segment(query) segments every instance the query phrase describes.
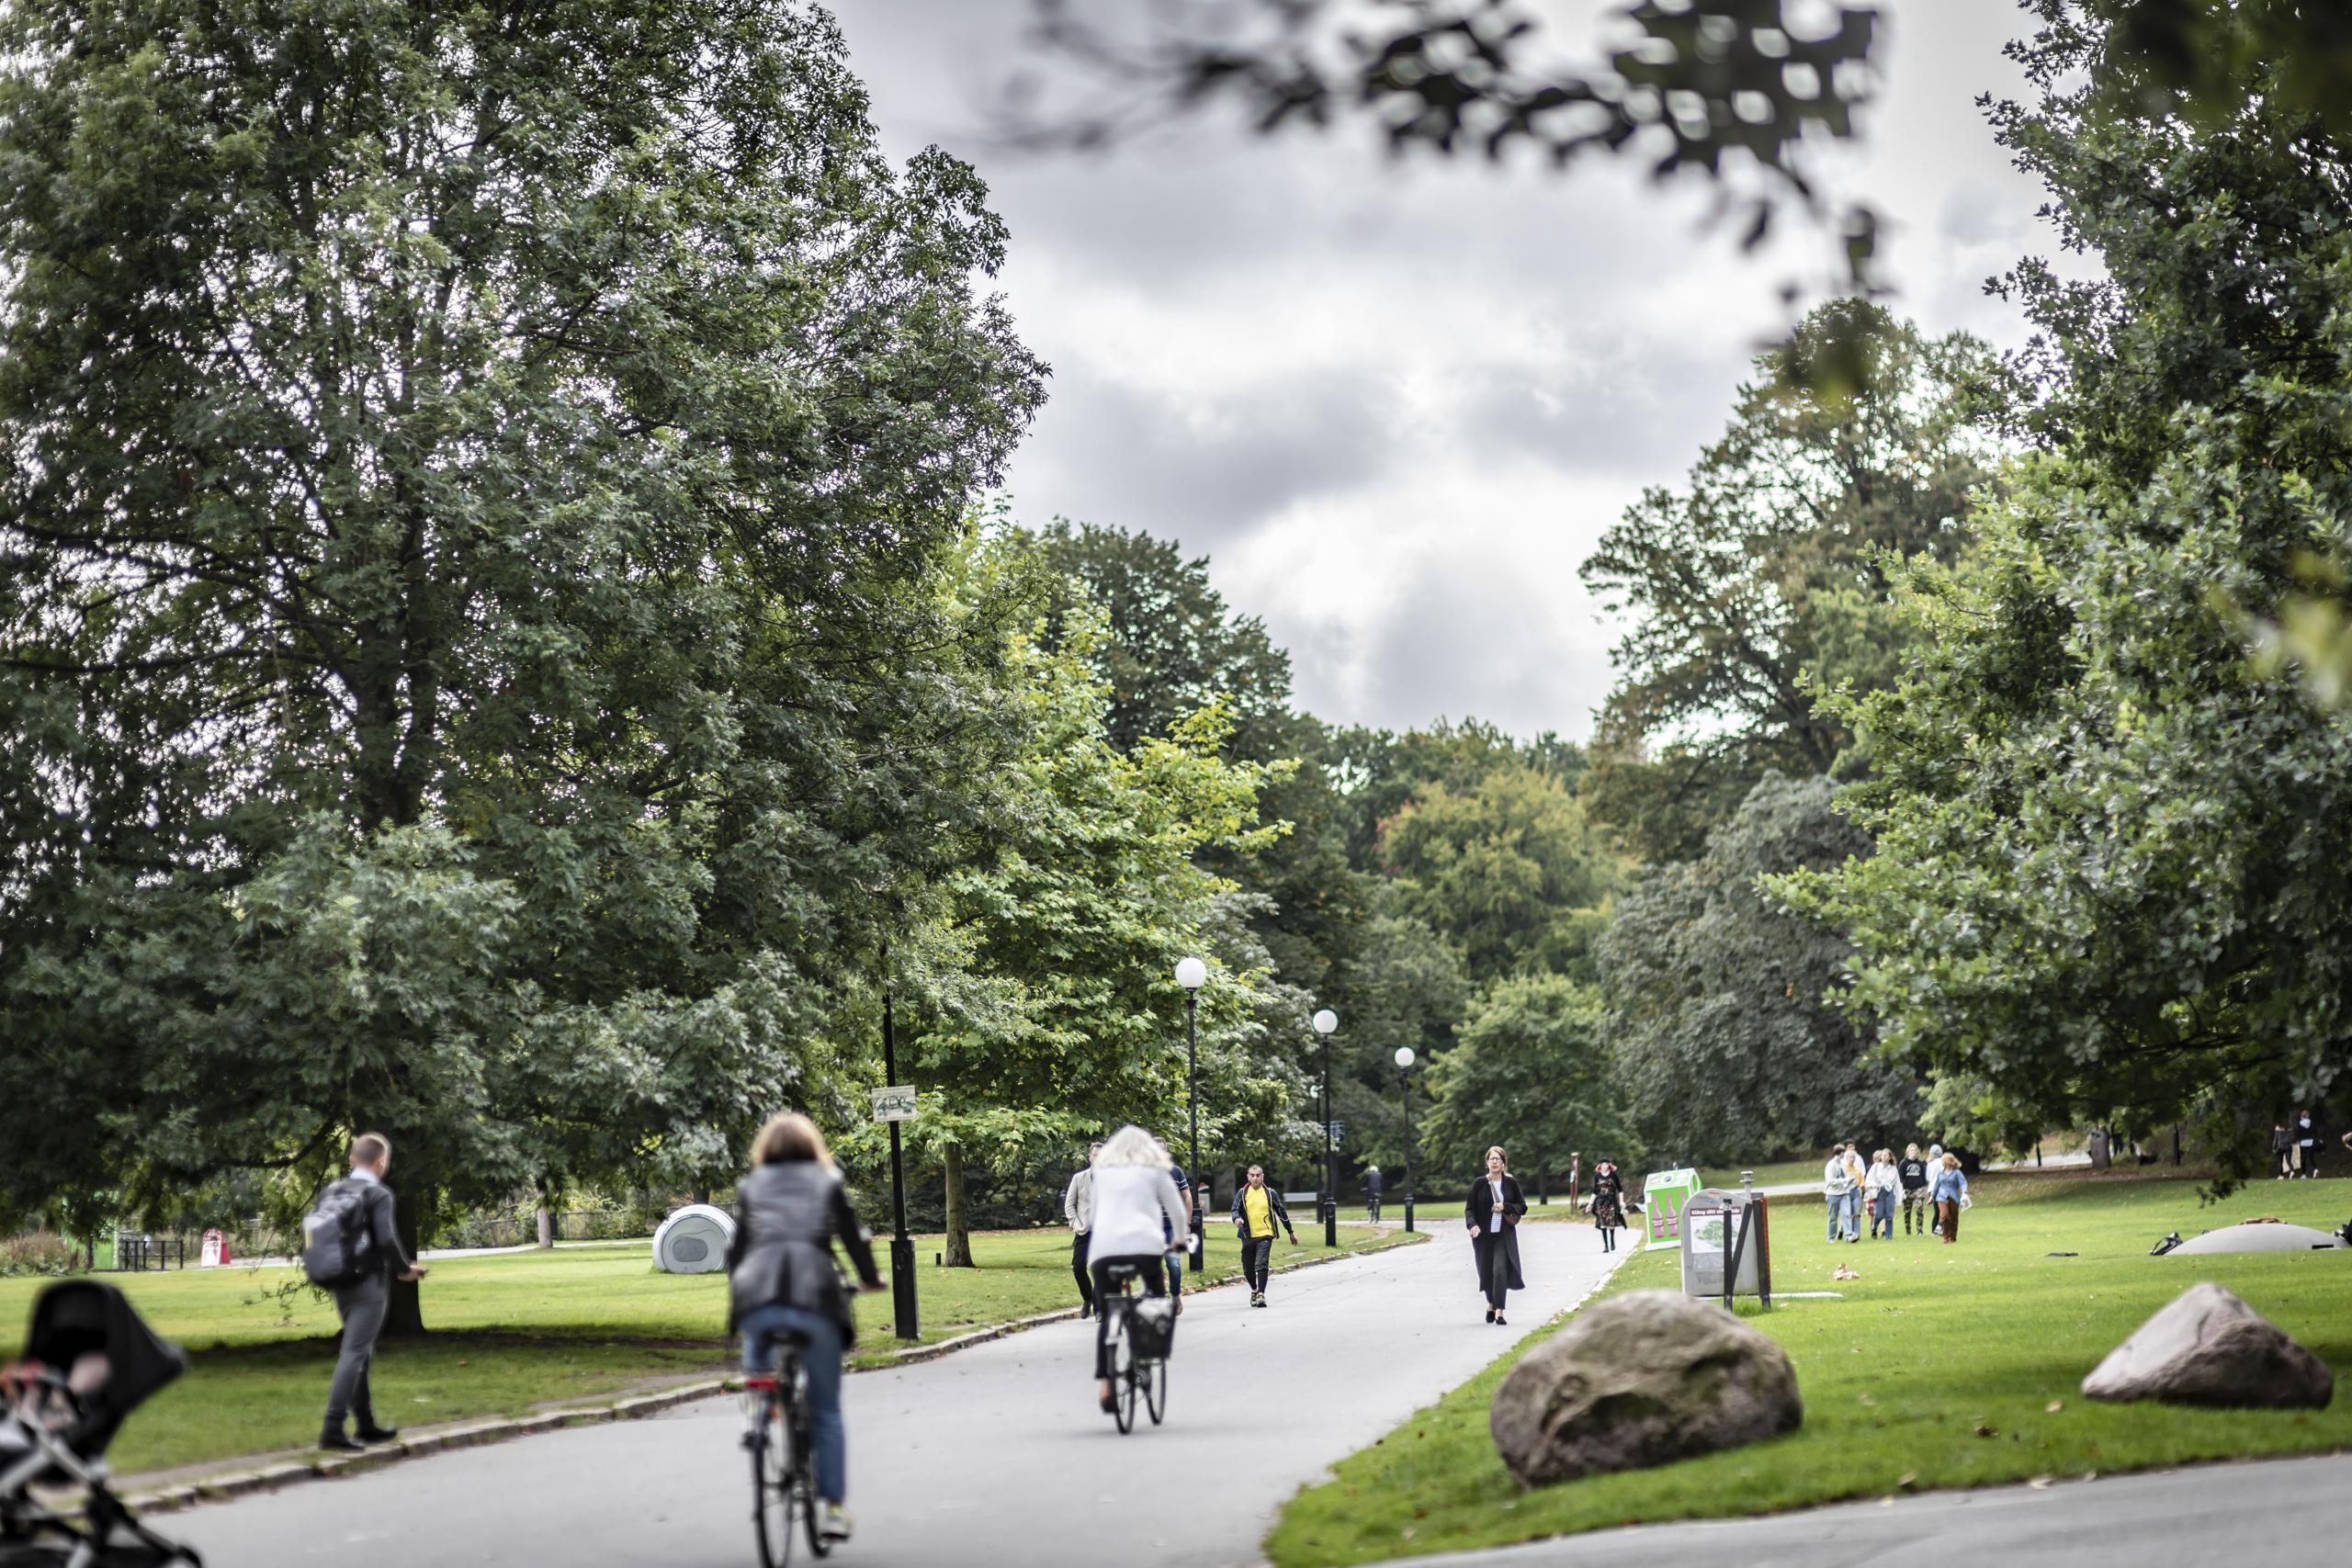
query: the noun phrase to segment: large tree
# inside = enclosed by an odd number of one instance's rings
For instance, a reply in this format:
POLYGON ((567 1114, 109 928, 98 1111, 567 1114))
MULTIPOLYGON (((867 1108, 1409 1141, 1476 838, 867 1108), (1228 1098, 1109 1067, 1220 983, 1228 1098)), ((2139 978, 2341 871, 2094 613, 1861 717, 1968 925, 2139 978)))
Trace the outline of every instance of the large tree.
POLYGON ((2087 281, 2029 261, 2005 285, 2037 322, 2045 395, 2027 423, 2049 450, 2025 466, 2013 498, 1983 519, 1979 559, 1912 574, 1913 604, 1931 640, 1913 678, 1846 711, 1871 739, 1879 775, 1854 796, 1878 853, 1840 874, 1792 886, 1860 943, 1854 1000, 1880 1021, 1890 1051, 1940 1076, 1984 1085, 1972 1113, 2022 1136, 2047 1125, 2117 1121, 2137 1129, 2184 1120, 2227 1172, 2265 1157, 2260 1131, 2288 1108, 2339 1088, 2352 1053, 2352 717, 2311 705, 2290 680, 2248 664, 2237 616, 2297 592, 2301 560, 2346 550, 2352 505, 2352 376, 2345 353, 2352 164, 2340 110, 2298 91, 2304 64, 2234 46, 2196 64, 2191 96, 2176 96, 2116 29, 2133 11, 2111 1, 2033 0, 2041 31, 2017 51, 2035 96, 1993 108, 1999 139, 2050 185, 2061 243, 2104 264, 2087 281))
POLYGON ((0 18, 0 702, 12 739, 0 875, 0 1100, 11 1108, 0 1188, 17 1207, 121 1185, 134 1201, 241 1165, 322 1173, 344 1133, 380 1125, 400 1145, 401 1225, 413 1242, 433 1192, 492 1192, 566 1165, 709 1178, 760 1111, 834 1092, 808 1040, 837 967, 878 945, 878 913, 967 808, 957 784, 985 768, 989 724, 967 701, 1003 639, 943 592, 974 491, 992 482, 1041 395, 1042 370, 974 282, 1000 264, 1005 237, 970 169, 933 151, 898 170, 883 159, 831 20, 792 0, 509 0, 458 8, 353 0, 288 10, 243 0, 22 0, 0 18))
POLYGON ((1814 310, 1787 344, 1760 356, 1724 434, 1700 457, 1682 489, 1651 489, 1605 535, 1581 571, 1595 597, 1636 619, 1611 655, 1620 676, 1600 715, 1600 737, 1639 777, 1640 789, 1597 784, 1594 797, 1621 810, 1645 849, 1694 849, 1691 832, 1643 806, 1657 788, 1678 802, 1732 801, 1767 770, 1808 776, 1838 768, 1853 737, 1815 698, 1821 684, 1881 688, 1896 676, 1905 632, 1884 610, 1887 562, 1922 553, 1947 559, 1958 547, 1971 491, 1986 479, 1987 439, 1979 423, 1995 373, 1986 350, 1963 333, 1930 340, 1874 304, 1842 299, 1814 310), (1830 389, 1789 367, 1846 342, 1862 345, 1856 374, 1830 389), (1639 760, 1664 748, 1672 751, 1655 768, 1639 760))
MULTIPOLYGON (((1566 1171, 1571 1156, 1629 1157, 1635 1151, 1628 1102, 1598 988, 1559 974, 1507 977, 1482 990, 1458 1030, 1458 1043, 1431 1065, 1428 1082, 1432 1101, 1421 1142, 1438 1172, 1456 1174, 1464 1181, 1483 1168, 1483 1152, 1493 1144, 1505 1146, 1512 1168, 1528 1174, 1566 1171)), ((1437 1185, 1432 1195, 1443 1199, 1451 1190, 1437 1185)))
POLYGON ((1713 1161, 1763 1157, 1819 1147, 1833 1139, 1894 1137, 1916 1125, 1919 1099, 1908 1075, 1866 1058, 1875 1043, 1869 1030, 1837 1009, 1830 998, 1845 985, 1851 947, 1841 936, 1794 913, 1761 885, 1763 877, 1804 869, 1833 869, 1870 851, 1870 839, 1835 812, 1830 782, 1771 777, 1758 784, 1697 860, 1653 868, 1620 901, 1600 953, 1616 1049, 1650 1146, 1665 1155, 1713 1161))

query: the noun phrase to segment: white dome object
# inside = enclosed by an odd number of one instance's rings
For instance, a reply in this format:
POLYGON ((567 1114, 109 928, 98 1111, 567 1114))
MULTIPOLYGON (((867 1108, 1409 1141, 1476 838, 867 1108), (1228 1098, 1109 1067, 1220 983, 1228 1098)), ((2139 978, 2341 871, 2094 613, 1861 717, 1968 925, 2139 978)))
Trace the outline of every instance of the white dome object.
POLYGON ((1312 1020, 1313 1028, 1319 1033, 1328 1035, 1335 1031, 1339 1021, 1336 1012, 1329 1009, 1323 1009, 1314 1014, 1312 1020))
POLYGON ((1175 968, 1175 977, 1179 985, 1188 991, 1198 991, 1205 982, 1208 971, 1204 961, 1197 957, 1188 956, 1179 961, 1175 968))
POLYGON ((737 1230, 732 1214, 710 1204, 688 1204, 671 1213, 658 1228, 651 1243, 657 1267, 664 1271, 682 1275, 722 1271, 726 1266, 726 1254, 737 1230))
POLYGON ((1409 1068, 1416 1059, 1416 1054, 1410 1046, 1403 1046, 1396 1049, 1394 1055, 1394 1060, 1400 1069, 1409 1068))
POLYGON ((2299 1224, 2273 1222, 2242 1223, 2211 1231, 2186 1241, 2163 1256, 2170 1257, 2338 1248, 2344 1245, 2336 1235, 2299 1224))

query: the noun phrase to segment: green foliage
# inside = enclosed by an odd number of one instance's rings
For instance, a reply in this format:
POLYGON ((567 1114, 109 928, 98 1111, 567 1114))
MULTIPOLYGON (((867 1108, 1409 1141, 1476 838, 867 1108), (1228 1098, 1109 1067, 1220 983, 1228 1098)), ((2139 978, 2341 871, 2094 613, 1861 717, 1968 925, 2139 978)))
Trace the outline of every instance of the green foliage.
POLYGON ((26 3, 0 16, 0 716, 7 725, 0 840, 0 1209, 121 1185, 133 1200, 240 1165, 286 1168, 291 1202, 358 1123, 394 1134, 411 1230, 434 1190, 499 1197, 528 1176, 713 1179, 733 1166, 749 1125, 781 1101, 835 1107, 849 1084, 820 1026, 901 906, 953 852, 1004 739, 1001 603, 969 581, 966 513, 1040 401, 1042 371, 974 282, 1001 261, 1005 236, 971 170, 934 152, 887 164, 831 19, 790 0, 588 0, 521 11, 335 0, 323 6, 26 3))
POLYGON ((1784 345, 1759 357, 1724 435, 1700 458, 1682 491, 1651 490, 1609 531, 1581 570, 1588 587, 1611 609, 1640 617, 1611 655, 1621 676, 1600 716, 1603 739, 1637 758, 1668 744, 1657 773, 1638 773, 1596 794, 1634 844, 1651 851, 1692 850, 1699 807, 1729 803, 1769 769, 1805 776, 1837 770, 1853 738, 1815 698, 1818 686, 1878 690, 1897 675, 1905 631, 1884 609, 1886 561, 1925 553, 1943 559, 1957 547, 1970 491, 1987 479, 1979 407, 1996 378, 1987 351, 1963 333, 1930 340, 1875 305, 1842 299, 1814 310, 1784 345), (1786 366, 1850 338, 1860 345, 1852 380, 1827 391, 1786 366), (1669 781, 1674 809, 1654 806, 1641 785, 1669 781))
POLYGON ((0 1239, 0 1279, 62 1277, 80 1269, 83 1256, 75 1247, 52 1232, 37 1231, 0 1239))
POLYGON ((1851 931, 1860 949, 1853 1001, 1878 1020, 1891 1053, 1941 1076, 1998 1086, 1977 1108, 2026 1139, 2044 1126, 2120 1122, 2138 1130, 2182 1121, 2237 1174, 2264 1157, 2255 1129, 2338 1086, 2352 1045, 2352 894, 2340 872, 2352 853, 2352 719, 2315 709, 2290 681, 2248 664, 2234 604, 2263 610, 2305 590, 2300 562, 2344 549, 2352 396, 2345 358, 2351 164, 2325 118, 2298 106, 2284 65, 2233 57, 2229 110, 2185 119, 2132 94, 2096 90, 2128 63, 2104 29, 2117 7, 2035 0, 2046 30, 2018 54, 2041 96, 1994 110, 2000 139, 2052 186, 2062 241, 2103 261, 2098 279, 2069 282, 2038 261, 2022 264, 2005 285, 2039 323, 2047 394, 2030 420, 2051 451, 2021 469, 2014 496, 1982 517, 1977 559, 1905 572, 1908 609, 1928 639, 1912 676, 1892 691, 1842 704, 1844 717, 1870 736, 1878 773, 1853 795, 1879 852, 1838 873, 1791 880, 1789 894, 1851 931))
POLYGON ((1514 762, 1495 769, 1461 793, 1442 783, 1431 785, 1383 827, 1380 843, 1387 869, 1400 877, 1396 899, 1399 913, 1420 919, 1449 942, 1473 983, 1534 970, 1560 971, 1585 962, 1603 904, 1618 882, 1616 863, 1586 822, 1582 807, 1555 774, 1514 762))
POLYGON ((1845 986, 1851 946, 1837 932, 1792 913, 1758 884, 1763 877, 1802 869, 1832 870, 1871 851, 1870 838, 1835 812, 1829 781, 1767 777, 1695 861, 1653 868, 1620 900, 1600 952, 1615 1043, 1649 1147, 1673 1158, 1721 1163, 1822 1148, 1835 1138, 1900 1142, 1916 1122, 1918 1103, 1907 1074, 1864 1060, 1871 1037, 1830 999, 1845 986))
POLYGON ((1455 1046, 1432 1064, 1429 1077, 1433 1103, 1422 1142, 1437 1169, 1471 1174, 1482 1169, 1484 1150, 1492 1144, 1503 1145, 1515 1170, 1566 1172, 1571 1153, 1581 1153, 1588 1167, 1604 1154, 1626 1157, 1634 1145, 1599 989, 1555 973, 1501 978, 1480 991, 1459 1028, 1455 1046))

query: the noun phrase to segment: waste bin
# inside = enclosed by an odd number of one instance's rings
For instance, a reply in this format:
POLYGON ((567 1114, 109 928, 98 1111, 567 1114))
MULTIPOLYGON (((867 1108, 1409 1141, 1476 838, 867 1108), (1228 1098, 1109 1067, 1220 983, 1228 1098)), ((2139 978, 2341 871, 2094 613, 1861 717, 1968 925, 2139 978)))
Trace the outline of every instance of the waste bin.
POLYGON ((1701 1189, 1700 1176, 1696 1169, 1681 1168, 1651 1173, 1645 1181, 1644 1206, 1647 1249, 1679 1247, 1681 1211, 1688 1199, 1701 1189))
POLYGON ((1770 1303, 1769 1209, 1764 1200, 1751 1191, 1706 1189, 1690 1194, 1680 1209, 1681 1285, 1686 1295, 1718 1298, 1728 1307, 1733 1295, 1757 1296, 1770 1303))

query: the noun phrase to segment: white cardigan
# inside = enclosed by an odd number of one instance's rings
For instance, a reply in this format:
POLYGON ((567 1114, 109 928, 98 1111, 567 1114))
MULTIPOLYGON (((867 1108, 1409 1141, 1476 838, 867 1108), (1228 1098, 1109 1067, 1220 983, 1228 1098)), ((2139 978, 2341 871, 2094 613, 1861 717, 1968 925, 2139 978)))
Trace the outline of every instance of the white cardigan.
POLYGON ((1092 1209, 1088 1254, 1090 1267, 1095 1260, 1118 1257, 1161 1256, 1184 1236, 1187 1228, 1182 1200, 1167 1168, 1153 1166, 1095 1167, 1091 1180, 1092 1209))

